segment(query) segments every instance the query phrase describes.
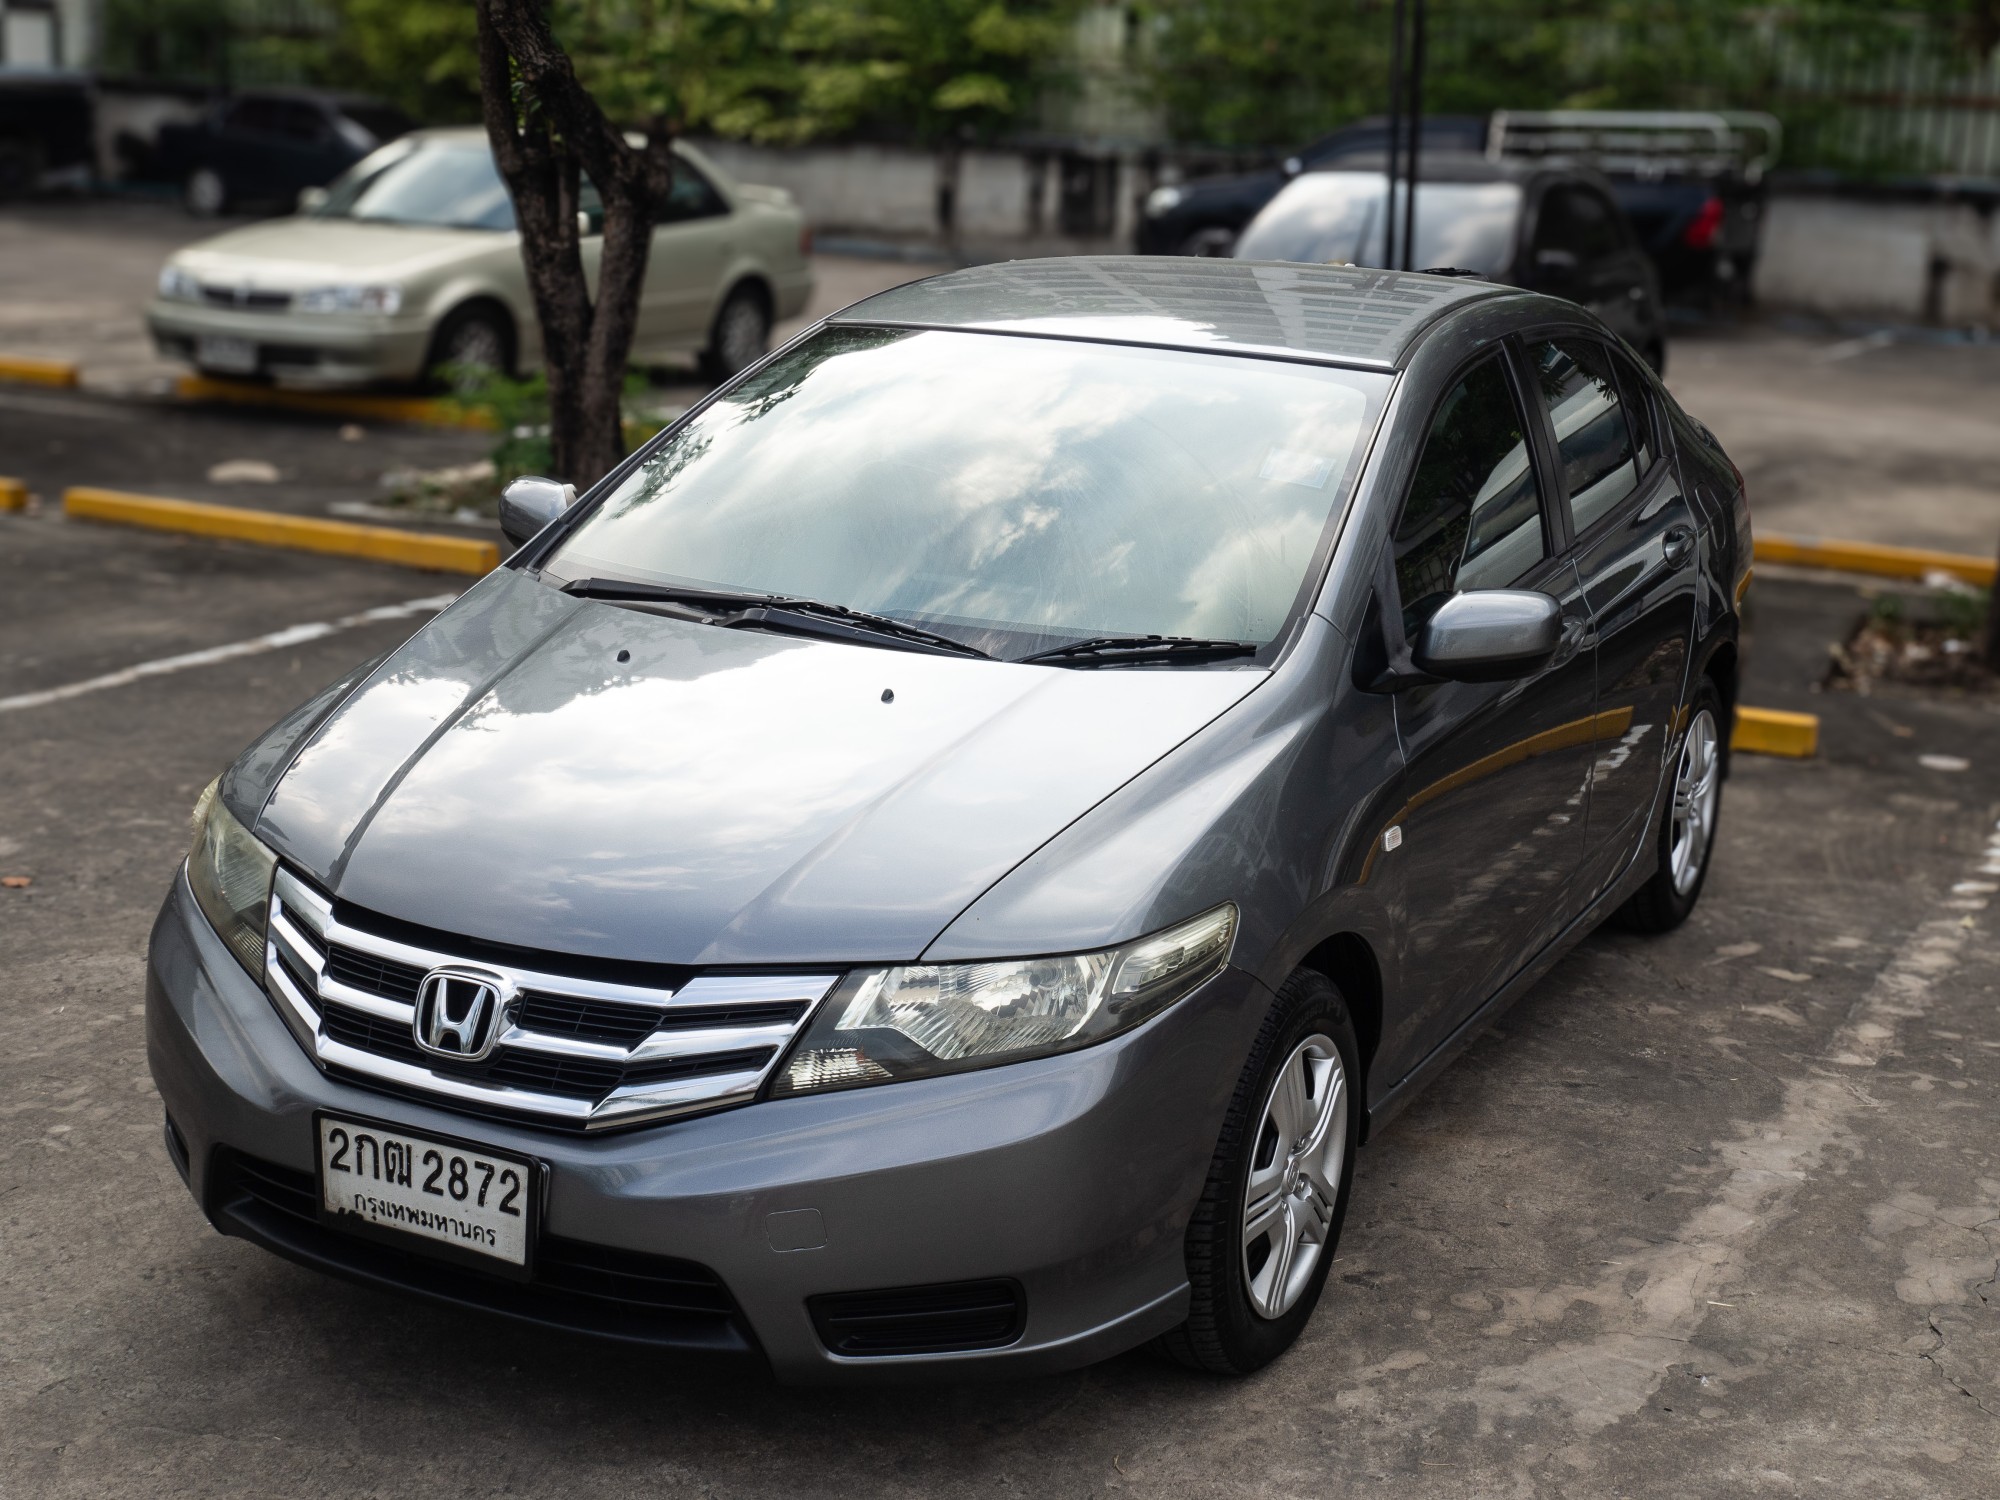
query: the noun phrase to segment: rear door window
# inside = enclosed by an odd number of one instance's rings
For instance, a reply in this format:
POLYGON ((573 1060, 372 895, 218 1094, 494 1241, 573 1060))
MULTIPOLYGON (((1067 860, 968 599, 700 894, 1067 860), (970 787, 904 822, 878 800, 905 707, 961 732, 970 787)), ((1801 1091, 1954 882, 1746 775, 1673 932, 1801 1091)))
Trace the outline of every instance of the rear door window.
POLYGON ((699 171, 683 160, 675 160, 671 187, 657 214, 656 222, 664 224, 715 216, 727 212, 727 207, 718 192, 699 171))
POLYGON ((1659 420, 1652 398, 1650 385, 1634 361, 1622 351, 1615 349, 1611 351, 1613 365, 1617 371, 1640 475, 1647 474, 1664 451, 1658 437, 1659 420))
POLYGON ((1552 425, 1570 514, 1572 535, 1580 536, 1636 491, 1640 474, 1624 403, 1607 347, 1589 338, 1568 337, 1532 343, 1530 352, 1537 383, 1552 425))
POLYGON ((1412 484, 1394 533, 1393 548, 1406 634, 1413 636, 1455 591, 1509 587, 1524 578, 1547 554, 1541 510, 1541 495, 1521 411, 1500 355, 1482 361, 1450 389, 1434 413, 1412 484))

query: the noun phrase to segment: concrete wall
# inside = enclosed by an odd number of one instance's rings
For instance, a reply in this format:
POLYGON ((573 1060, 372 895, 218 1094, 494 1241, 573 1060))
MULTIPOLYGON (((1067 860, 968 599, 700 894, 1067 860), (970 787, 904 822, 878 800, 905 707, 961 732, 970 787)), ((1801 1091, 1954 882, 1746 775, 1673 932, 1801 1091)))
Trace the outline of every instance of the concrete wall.
MULTIPOLYGON (((783 187, 798 200, 816 232, 875 238, 936 241, 944 239, 939 198, 952 170, 943 154, 915 148, 867 144, 771 148, 726 141, 700 141, 699 148, 739 181, 783 187)), ((954 190, 956 239, 989 250, 1034 246, 1061 237, 1061 181, 1066 164, 1086 160, 1109 179, 1104 189, 1112 208, 1108 224, 1095 233, 1070 234, 1070 248, 1112 249, 1130 247, 1138 200, 1153 184, 1150 172, 1132 152, 1081 153, 1025 148, 965 151, 959 156, 954 190)))
POLYGON ((1768 203, 1753 290, 1760 306, 1806 310, 1832 316, 1878 317, 1956 327, 2000 327, 2000 211, 1963 200, 1908 201, 1830 193, 1774 193, 1768 203))
MULTIPOLYGON (((1980 199, 1775 188, 1768 199, 1753 292, 1759 305, 1827 315, 2000 328, 2000 213, 1991 194, 1980 199)), ((960 157, 956 187, 956 247, 971 258, 1064 251, 1125 251, 1131 247, 1139 200, 1175 162, 1130 151, 1030 149, 968 151, 960 157), (1108 209, 1093 232, 1062 224, 1063 179, 1080 171, 1099 173, 1098 190, 1108 209)), ((715 140, 701 147, 739 180, 784 187, 798 199, 814 229, 824 234, 936 244, 945 242, 938 204, 950 169, 939 153, 898 146, 836 145, 780 149, 715 140)))

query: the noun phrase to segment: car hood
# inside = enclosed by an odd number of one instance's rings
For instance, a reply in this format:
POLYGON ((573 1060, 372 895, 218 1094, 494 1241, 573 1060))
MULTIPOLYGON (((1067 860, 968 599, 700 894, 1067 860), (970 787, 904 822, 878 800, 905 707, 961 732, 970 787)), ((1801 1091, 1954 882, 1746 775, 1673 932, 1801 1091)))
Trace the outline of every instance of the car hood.
POLYGON ((272 789, 256 828, 287 860, 354 906, 442 932, 545 951, 678 964, 749 964, 913 960, 971 902, 1046 840, 1266 680, 1263 670, 1070 670, 939 656, 716 628, 569 597, 518 572, 491 575, 379 666, 313 734, 272 789))
POLYGON ((515 238, 511 232, 416 227, 296 216, 231 230, 178 251, 172 261, 202 279, 285 291, 368 277, 392 278, 417 274, 515 238))

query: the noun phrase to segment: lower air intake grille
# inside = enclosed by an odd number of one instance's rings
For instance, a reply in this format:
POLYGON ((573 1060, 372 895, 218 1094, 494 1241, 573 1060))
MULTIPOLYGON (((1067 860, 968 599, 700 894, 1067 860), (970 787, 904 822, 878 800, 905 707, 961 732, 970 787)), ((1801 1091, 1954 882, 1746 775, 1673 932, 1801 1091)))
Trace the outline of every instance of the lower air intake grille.
POLYGON ((1018 1284, 1010 1280, 992 1280, 817 1296, 807 1300, 816 1330, 827 1349, 838 1355, 861 1357, 942 1352, 1002 1347, 1019 1340, 1025 1323, 1025 1299, 1018 1284))
POLYGON ((754 1350, 728 1289, 709 1268, 692 1262, 595 1245, 543 1234, 534 1250, 533 1279, 525 1285, 343 1233, 319 1221, 315 1177, 227 1149, 216 1152, 210 1175, 211 1218, 226 1232, 239 1234, 293 1260, 367 1284, 394 1287, 462 1305, 476 1306, 540 1324, 649 1344, 746 1355, 754 1350))

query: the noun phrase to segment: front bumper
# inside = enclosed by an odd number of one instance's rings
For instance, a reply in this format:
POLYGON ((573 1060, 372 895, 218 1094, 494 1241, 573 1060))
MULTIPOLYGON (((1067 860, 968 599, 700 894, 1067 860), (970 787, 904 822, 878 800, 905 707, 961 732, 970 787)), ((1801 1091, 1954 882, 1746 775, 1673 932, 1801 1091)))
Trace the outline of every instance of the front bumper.
POLYGON ((698 1353, 762 1355, 783 1380, 848 1380, 1045 1372, 1096 1362, 1176 1325, 1187 1312, 1183 1233, 1209 1165, 1229 1092, 1270 997, 1251 977, 1231 969, 1139 1030, 1076 1054, 949 1077, 759 1104, 628 1132, 586 1137, 468 1116, 329 1077, 312 1063, 200 914, 180 877, 153 928, 147 980, 148 1057, 170 1121, 168 1148, 215 1227, 335 1274, 544 1323, 698 1353), (387 1252, 312 1221, 313 1112, 323 1108, 536 1156, 549 1165, 542 1235, 572 1261, 624 1256, 710 1274, 723 1290, 720 1314, 681 1318, 509 1283, 414 1254, 387 1252), (1016 1284, 1026 1305, 1019 1337, 1002 1348, 865 1357, 832 1354, 816 1329, 807 1298, 880 1289, 1000 1281, 1016 1284))
POLYGON ((340 387, 416 379, 421 375, 431 331, 421 317, 379 317, 243 311, 155 299, 148 307, 146 322, 160 355, 201 367, 197 348, 203 336, 247 340, 257 349, 257 370, 220 372, 268 378, 284 385, 340 387))

